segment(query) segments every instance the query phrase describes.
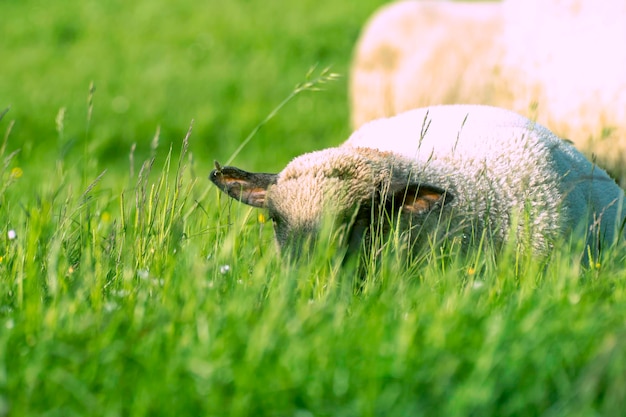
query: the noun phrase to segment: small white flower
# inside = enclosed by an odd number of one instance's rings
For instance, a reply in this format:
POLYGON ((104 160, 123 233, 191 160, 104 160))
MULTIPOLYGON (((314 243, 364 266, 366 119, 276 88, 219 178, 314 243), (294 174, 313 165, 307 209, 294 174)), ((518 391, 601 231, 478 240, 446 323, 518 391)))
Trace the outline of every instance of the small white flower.
POLYGON ((149 277, 149 272, 147 269, 137 270, 137 274, 140 279, 148 279, 149 277))
POLYGON ((572 293, 568 295, 569 302, 574 305, 579 303, 581 299, 581 295, 576 293, 572 293))
POLYGON ((230 267, 227 263, 226 265, 222 265, 220 268, 220 272, 221 274, 225 274, 229 272, 230 271, 230 267))
POLYGON ((111 295, 115 297, 122 298, 127 297, 130 293, 129 291, 124 289, 119 289, 121 290, 115 290, 111 291, 111 295))
POLYGON ((11 229, 10 229, 7 234, 9 240, 13 240, 17 238, 17 234, 15 230, 11 229))
POLYGON ((107 312, 111 312, 116 310, 119 308, 118 304, 112 301, 111 301, 104 304, 104 310, 107 312))

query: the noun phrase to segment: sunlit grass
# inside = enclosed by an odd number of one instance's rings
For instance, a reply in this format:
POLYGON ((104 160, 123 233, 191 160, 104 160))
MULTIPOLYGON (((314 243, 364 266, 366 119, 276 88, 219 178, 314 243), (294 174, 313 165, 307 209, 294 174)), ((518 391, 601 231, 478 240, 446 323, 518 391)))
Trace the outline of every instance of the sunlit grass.
POLYGON ((8 133, 3 150, 0 265, 0 415, 386 415, 618 415, 623 411, 626 340, 622 325, 626 310, 626 258, 623 244, 608 251, 589 268, 582 267, 568 245, 558 246, 547 265, 521 254, 516 244, 506 245, 497 261, 487 245, 465 255, 433 245, 429 256, 407 263, 392 240, 375 260, 360 270, 353 264, 343 265, 331 233, 305 261, 287 262, 278 254, 265 213, 226 199, 196 169, 188 144, 194 139, 193 125, 177 146, 176 158, 171 147, 162 148, 158 131, 152 141, 152 155, 114 183, 107 182, 109 172, 87 158, 71 163, 83 150, 76 150, 51 162, 47 182, 25 192, 21 184, 32 167, 16 167, 9 122, 3 121, 8 133))

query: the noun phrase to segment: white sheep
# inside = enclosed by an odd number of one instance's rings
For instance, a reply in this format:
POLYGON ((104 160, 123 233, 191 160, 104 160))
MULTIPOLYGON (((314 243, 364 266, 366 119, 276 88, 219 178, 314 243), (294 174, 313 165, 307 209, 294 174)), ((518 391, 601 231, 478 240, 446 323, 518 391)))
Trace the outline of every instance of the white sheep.
POLYGON ((412 110, 393 117, 376 120, 362 126, 341 146, 305 154, 294 159, 279 174, 251 173, 232 167, 218 167, 210 175, 211 181, 232 198, 253 206, 267 208, 274 223, 276 238, 282 249, 295 247, 305 237, 317 235, 323 218, 328 215, 346 229, 345 240, 351 252, 372 236, 371 228, 380 227, 384 236, 389 230, 389 223, 397 225, 414 249, 451 239, 466 249, 478 238, 486 236, 497 249, 510 237, 509 232, 514 229, 517 241, 539 256, 547 255, 556 241, 578 232, 586 235, 588 245, 594 254, 601 248, 598 243, 613 243, 623 219, 624 193, 605 172, 591 163, 569 143, 559 138, 545 128, 513 112, 488 106, 448 105, 412 110))
POLYGON ((386 5, 374 14, 364 29, 355 49, 350 80, 350 95, 353 128, 357 128, 367 121, 396 114, 414 108, 428 105, 461 103, 494 105, 515 111, 548 126, 559 136, 570 139, 587 155, 595 155, 599 162, 626 184, 626 46, 626 0, 507 0, 503 2, 472 2, 409 0, 386 5))
POLYGON ((470 3, 439 1, 400 1, 383 6, 369 21, 362 32, 355 50, 350 79, 352 123, 354 129, 371 120, 392 115, 417 107, 436 104, 452 104, 469 98, 477 103, 488 101, 496 69, 488 67, 498 60, 500 56, 490 56, 494 53, 494 35, 501 32, 502 8, 500 3, 470 3))

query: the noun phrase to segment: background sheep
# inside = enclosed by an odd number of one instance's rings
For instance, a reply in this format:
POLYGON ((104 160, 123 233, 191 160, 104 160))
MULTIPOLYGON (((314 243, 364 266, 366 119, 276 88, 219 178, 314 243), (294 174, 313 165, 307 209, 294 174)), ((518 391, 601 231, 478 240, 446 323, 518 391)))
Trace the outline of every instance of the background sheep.
POLYGON ((622 183, 626 183, 626 50, 626 0, 595 2, 588 0, 510 0, 503 2, 457 2, 424 0, 393 3, 380 9, 365 27, 356 47, 351 74, 350 88, 353 127, 357 128, 369 120, 392 115, 412 108, 434 104, 457 103, 489 104, 510 109, 548 126, 560 136, 570 139, 587 155, 595 154, 601 165, 606 166, 622 183))
POLYGON ((588 242, 595 252, 599 240, 612 242, 622 217, 623 192, 605 172, 592 164, 572 146, 541 126, 515 113, 488 106, 455 105, 416 109, 390 118, 373 121, 356 130, 343 145, 303 155, 294 159, 280 174, 250 173, 231 167, 218 168, 211 173, 210 180, 231 197, 256 207, 266 207, 274 223, 277 240, 281 248, 296 247, 302 238, 315 235, 327 213, 346 228, 346 242, 351 250, 357 249, 364 238, 368 239, 370 226, 381 226, 384 235, 387 231, 386 214, 407 234, 409 243, 418 248, 430 242, 452 237, 465 247, 485 233, 498 248, 506 240, 508 231, 517 224, 517 236, 524 247, 530 246, 535 254, 546 255, 556 240, 589 225, 588 242))

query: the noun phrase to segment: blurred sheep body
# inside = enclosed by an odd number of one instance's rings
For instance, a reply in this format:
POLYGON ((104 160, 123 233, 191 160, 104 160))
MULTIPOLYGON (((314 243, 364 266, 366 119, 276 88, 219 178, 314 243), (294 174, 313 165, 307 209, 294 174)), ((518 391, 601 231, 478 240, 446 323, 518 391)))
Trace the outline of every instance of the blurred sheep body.
POLYGON ((357 44, 350 79, 353 129, 371 120, 390 116, 414 108, 438 104, 455 104, 469 98, 477 104, 490 101, 496 69, 489 66, 501 59, 492 46, 494 33, 501 33, 501 21, 502 9, 500 3, 463 3, 443 1, 401 1, 383 6, 370 20, 363 31, 357 44))
POLYGON ((443 238, 457 239, 463 246, 486 234, 496 248, 507 242, 509 230, 516 230, 516 238, 539 256, 547 255, 555 242, 575 232, 584 233, 594 254, 599 248, 597 242, 613 242, 622 218, 623 192, 605 172, 591 163, 572 146, 541 126, 515 113, 489 106, 451 105, 415 109, 393 117, 369 122, 353 133, 343 145, 295 157, 279 174, 254 174, 231 167, 218 167, 209 178, 223 191, 236 199, 253 206, 267 208, 274 223, 277 240, 281 249, 288 248, 304 236, 315 236, 325 215, 329 214, 346 228, 346 245, 357 250, 373 225, 380 225, 387 212, 403 232, 408 232, 410 246, 419 248, 443 238))
POLYGON ((410 109, 429 105, 462 103, 494 105, 515 111, 551 128, 557 135, 570 139, 587 155, 595 155, 600 163, 626 183, 626 34, 626 0, 506 0, 502 2, 457 2, 441 0, 407 0, 383 6, 370 20, 364 29, 356 46, 350 78, 350 95, 353 128, 357 128, 367 121, 396 114, 410 109))

